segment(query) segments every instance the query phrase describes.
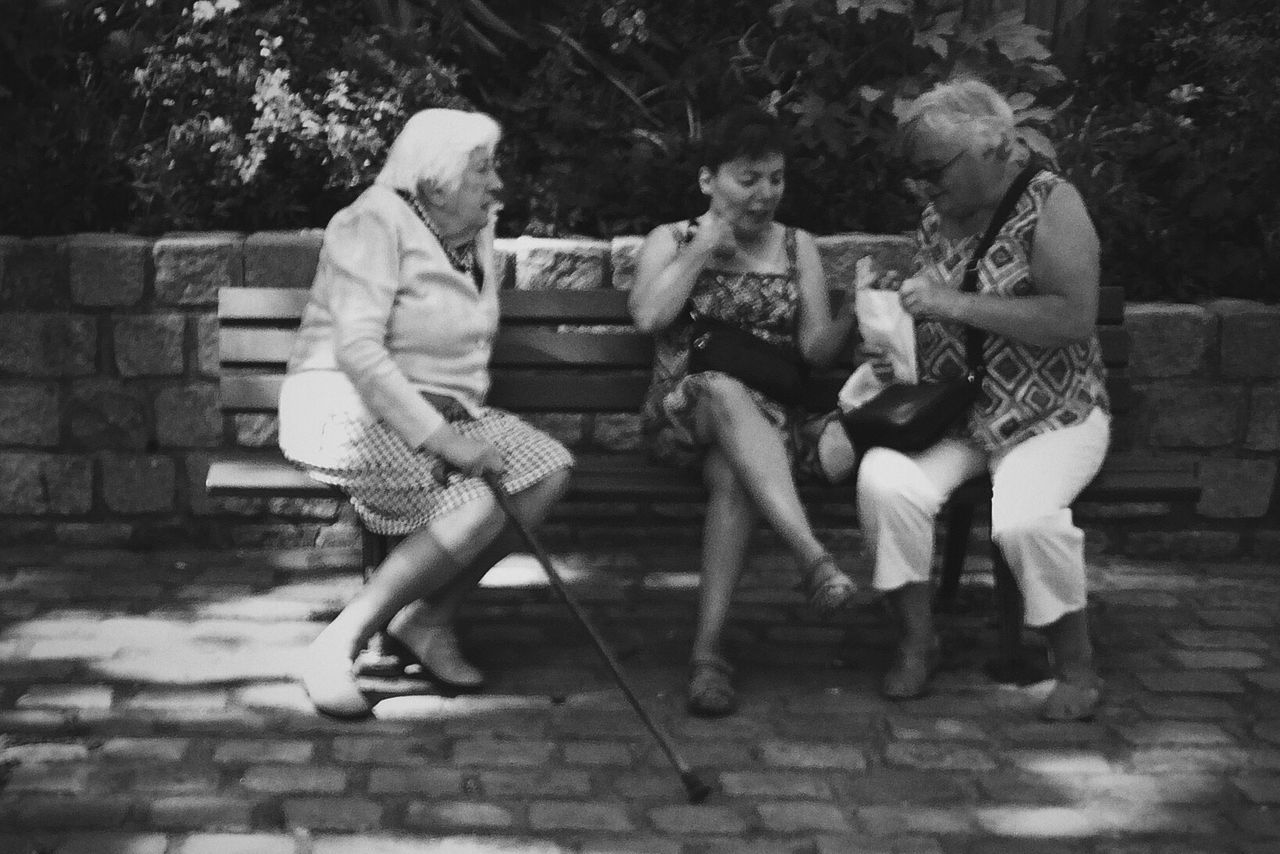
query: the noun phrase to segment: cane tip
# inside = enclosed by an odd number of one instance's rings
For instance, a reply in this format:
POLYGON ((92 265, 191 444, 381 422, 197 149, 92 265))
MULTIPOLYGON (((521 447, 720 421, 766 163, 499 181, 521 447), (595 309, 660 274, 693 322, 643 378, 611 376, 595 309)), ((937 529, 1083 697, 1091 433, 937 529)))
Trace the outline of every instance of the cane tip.
POLYGON ((690 772, 682 775, 682 780, 684 784, 690 804, 699 804, 706 800, 712 792, 712 787, 695 774, 690 772))

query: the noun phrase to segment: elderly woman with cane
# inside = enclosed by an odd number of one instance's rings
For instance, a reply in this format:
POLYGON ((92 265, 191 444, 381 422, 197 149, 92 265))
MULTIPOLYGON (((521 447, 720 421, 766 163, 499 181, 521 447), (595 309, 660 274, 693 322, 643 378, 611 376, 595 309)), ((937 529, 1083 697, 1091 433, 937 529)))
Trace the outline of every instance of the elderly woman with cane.
POLYGON ((985 372, 976 404, 951 433, 924 451, 909 453, 878 447, 866 450, 856 490, 861 523, 874 555, 874 586, 886 594, 902 629, 896 658, 884 680, 883 692, 894 699, 922 695, 940 654, 931 614, 929 581, 935 518, 946 498, 965 480, 988 472, 992 482, 991 536, 1013 572, 1025 602, 1025 621, 1046 635, 1057 681, 1041 712, 1049 720, 1081 720, 1094 714, 1104 685, 1095 670, 1087 620, 1083 532, 1073 524, 1070 505, 1101 467, 1109 442, 1109 404, 1095 324, 1099 294, 1099 243, 1078 190, 1038 159, 1017 134, 1011 105, 986 83, 966 78, 941 84, 917 98, 899 118, 903 141, 927 204, 918 229, 920 273, 901 285, 900 303, 915 319, 920 381, 942 381, 965 370, 967 328, 980 331, 985 372), (961 290, 966 263, 978 253, 976 291, 961 290), (986 253, 973 252, 980 238, 994 223, 998 229, 986 253), (993 223, 1002 201, 1016 193, 1008 219, 993 223))
POLYGON ((342 488, 369 531, 403 537, 356 595, 309 646, 299 675, 316 709, 333 716, 360 717, 372 711, 354 679, 353 660, 372 633, 385 629, 439 681, 460 688, 478 688, 484 677, 458 650, 453 624, 460 601, 519 540, 485 478, 496 476, 522 524, 536 525, 565 491, 573 458, 561 444, 507 412, 484 405, 489 385, 488 363, 499 317, 492 237, 502 184, 493 164, 502 129, 482 113, 431 108, 412 116, 394 143, 374 184, 332 218, 325 232, 318 268, 280 396, 280 444, 285 455, 315 478, 342 488))

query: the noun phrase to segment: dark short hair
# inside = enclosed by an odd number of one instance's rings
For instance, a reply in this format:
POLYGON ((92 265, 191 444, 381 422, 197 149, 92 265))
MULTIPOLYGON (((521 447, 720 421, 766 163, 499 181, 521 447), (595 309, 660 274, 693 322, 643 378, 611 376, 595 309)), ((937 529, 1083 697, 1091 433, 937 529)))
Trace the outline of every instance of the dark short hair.
POLYGON ((741 106, 726 112, 712 124, 703 141, 702 165, 714 171, 726 162, 741 157, 758 158, 773 154, 788 155, 789 141, 787 132, 777 117, 756 106, 741 106))

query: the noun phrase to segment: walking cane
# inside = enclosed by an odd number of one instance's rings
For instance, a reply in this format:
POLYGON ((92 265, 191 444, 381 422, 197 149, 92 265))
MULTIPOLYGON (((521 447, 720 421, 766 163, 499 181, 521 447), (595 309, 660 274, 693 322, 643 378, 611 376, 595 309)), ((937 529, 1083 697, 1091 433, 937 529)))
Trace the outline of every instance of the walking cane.
POLYGON ((678 774, 685 789, 689 803, 700 804, 711 792, 711 786, 701 779, 680 755, 671 739, 649 715, 628 683, 612 653, 608 650, 603 639, 568 592, 560 575, 541 546, 514 510, 510 496, 502 486, 497 474, 486 472, 481 476, 494 494, 500 506, 523 540, 533 552, 554 588, 589 635, 626 697, 640 718, 652 734, 678 774))

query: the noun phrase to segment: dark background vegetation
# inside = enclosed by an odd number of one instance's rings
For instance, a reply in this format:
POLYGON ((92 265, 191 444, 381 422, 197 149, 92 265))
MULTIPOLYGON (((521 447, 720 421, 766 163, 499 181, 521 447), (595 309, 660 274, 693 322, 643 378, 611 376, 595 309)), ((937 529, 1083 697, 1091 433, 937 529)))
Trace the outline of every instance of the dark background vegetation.
POLYGON ((425 106, 468 106, 491 112, 507 129, 502 155, 509 199, 501 224, 503 234, 606 236, 637 232, 698 211, 695 145, 705 122, 726 107, 748 99, 778 111, 795 135, 783 219, 819 233, 906 231, 918 213, 891 147, 895 106, 956 71, 975 71, 1012 96, 1033 140, 1052 140, 1063 169, 1085 194, 1103 239, 1105 276, 1135 299, 1195 300, 1215 295, 1273 300, 1271 283, 1280 279, 1280 220, 1275 199, 1280 180, 1280 5, 1268 0, 1104 0, 1112 25, 1083 57, 1054 57, 1044 33, 1023 23, 1021 9, 1005 13, 958 0, 747 0, 731 3, 678 0, 132 0, 0 0, 0 233, 28 236, 88 231, 261 230, 320 226, 368 183, 404 118, 425 106))

